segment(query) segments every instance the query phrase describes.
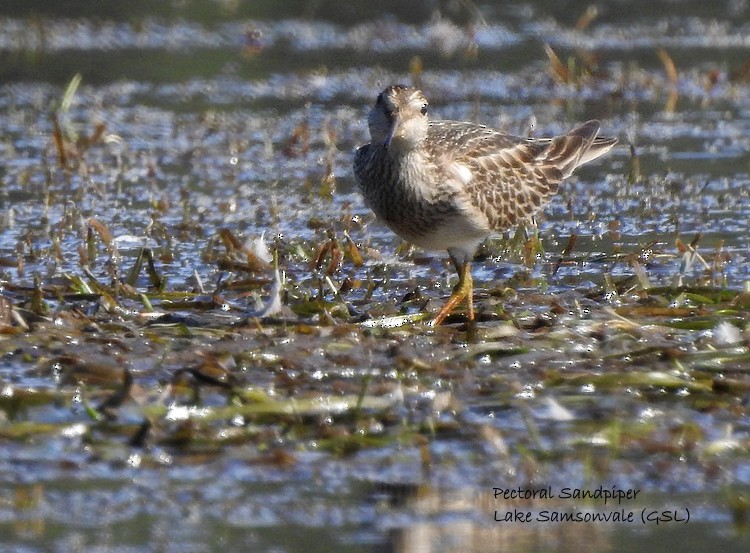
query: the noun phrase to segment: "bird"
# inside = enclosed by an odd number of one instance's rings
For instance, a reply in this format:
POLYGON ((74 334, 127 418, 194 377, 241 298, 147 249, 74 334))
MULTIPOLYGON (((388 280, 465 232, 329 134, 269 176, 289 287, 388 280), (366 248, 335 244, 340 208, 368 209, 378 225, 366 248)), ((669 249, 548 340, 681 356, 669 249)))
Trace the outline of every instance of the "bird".
POLYGON ((459 280, 451 295, 430 324, 437 326, 466 298, 468 321, 474 321, 473 290, 471 263, 478 247, 489 235, 504 231, 531 217, 548 203, 557 190, 562 180, 570 176, 576 168, 603 155, 615 145, 617 138, 599 137, 600 121, 591 120, 562 135, 549 138, 526 138, 510 135, 477 123, 448 120, 429 120, 428 101, 420 89, 399 84, 386 87, 379 95, 368 116, 370 142, 358 148, 354 153, 353 172, 365 203, 383 223, 404 240, 429 251, 446 250, 459 276, 459 280))

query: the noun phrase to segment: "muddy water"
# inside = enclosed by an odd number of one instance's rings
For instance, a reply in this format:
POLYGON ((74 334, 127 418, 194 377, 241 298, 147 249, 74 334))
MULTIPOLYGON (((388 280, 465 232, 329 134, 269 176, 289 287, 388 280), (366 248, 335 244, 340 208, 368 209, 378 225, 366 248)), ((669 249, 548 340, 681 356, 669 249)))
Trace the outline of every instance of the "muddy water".
POLYGON ((748 453, 746 300, 741 293, 748 279, 750 108, 750 5, 736 2, 602 2, 595 14, 572 2, 423 3, 257 2, 79 3, 59 9, 46 2, 4 2, 0 9, 0 281, 19 318, 3 320, 0 428, 0 551, 358 551, 633 550, 747 550, 748 453), (433 331, 417 324, 398 329, 366 328, 341 308, 314 260, 330 237, 355 243, 365 264, 346 254, 329 279, 358 315, 396 315, 425 309, 423 301, 398 302, 416 289, 433 310, 452 284, 443 255, 410 250, 370 217, 355 190, 349 162, 354 148, 367 140, 365 113, 379 90, 393 82, 417 83, 427 94, 433 117, 474 120, 521 134, 547 135, 594 117, 622 146, 569 181, 538 221, 538 247, 519 231, 491 239, 481 248, 474 272, 482 321, 473 339, 457 324, 433 331), (263 238, 285 274, 285 309, 277 319, 242 325, 242 314, 268 300, 273 274, 267 267, 251 274, 219 264, 226 251, 222 228, 247 243, 263 238), (109 299, 112 284, 126 281, 143 245, 150 249, 163 282, 159 289, 144 268, 128 280, 135 292, 109 299), (601 486, 640 493, 620 504, 564 499, 562 489, 595 490, 601 486), (128 397, 104 417, 91 412, 119 390, 123 366, 134 378, 128 397), (551 489, 548 498, 497 500, 492 488, 551 489), (620 511, 634 519, 612 524, 583 517, 620 511), (237 399, 205 372, 236 378, 237 399), (583 522, 549 522, 543 513, 580 513, 583 522), (703 297, 723 289, 735 295, 712 306, 703 297), (339 411, 309 402, 353 398, 339 411), (171 316, 156 322, 139 294, 148 295, 153 311, 171 316), (652 291, 679 285, 693 295, 652 291), (545 53, 546 43, 561 61, 555 67, 545 53), (187 369, 193 380, 176 382, 174 375, 187 369), (46 306, 34 305, 35 285, 46 306), (328 311, 313 300, 322 292, 328 311))

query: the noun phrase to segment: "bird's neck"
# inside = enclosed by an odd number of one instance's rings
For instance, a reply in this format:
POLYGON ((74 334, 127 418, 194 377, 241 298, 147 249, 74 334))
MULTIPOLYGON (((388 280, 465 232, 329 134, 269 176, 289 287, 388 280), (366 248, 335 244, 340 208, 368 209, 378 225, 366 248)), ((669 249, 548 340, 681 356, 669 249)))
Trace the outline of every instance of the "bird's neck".
POLYGON ((406 157, 424 153, 424 141, 416 141, 401 137, 394 137, 391 141, 386 151, 389 156, 394 159, 401 157, 406 157))

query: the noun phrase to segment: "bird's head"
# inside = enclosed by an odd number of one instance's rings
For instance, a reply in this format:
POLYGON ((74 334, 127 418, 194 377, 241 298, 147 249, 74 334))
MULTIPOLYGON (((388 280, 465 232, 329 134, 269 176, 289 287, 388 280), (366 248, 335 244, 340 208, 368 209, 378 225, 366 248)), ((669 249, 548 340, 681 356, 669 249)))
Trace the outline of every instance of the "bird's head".
POLYGON ((400 85, 393 85, 388 87, 378 95, 377 100, 370 112, 368 120, 372 144, 382 145, 386 148, 397 148, 403 150, 408 150, 416 147, 426 138, 429 122, 427 115, 427 109, 428 103, 422 92, 417 89, 400 85))

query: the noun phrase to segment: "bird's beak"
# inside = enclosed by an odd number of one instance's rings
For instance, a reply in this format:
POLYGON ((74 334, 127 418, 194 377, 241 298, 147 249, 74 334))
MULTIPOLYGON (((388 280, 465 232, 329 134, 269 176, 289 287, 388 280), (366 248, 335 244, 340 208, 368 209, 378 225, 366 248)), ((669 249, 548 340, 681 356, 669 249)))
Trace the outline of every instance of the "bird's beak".
POLYGON ((391 119, 388 131, 386 138, 384 142, 384 146, 387 150, 395 134, 397 125, 396 124, 396 119, 392 116, 391 119))

